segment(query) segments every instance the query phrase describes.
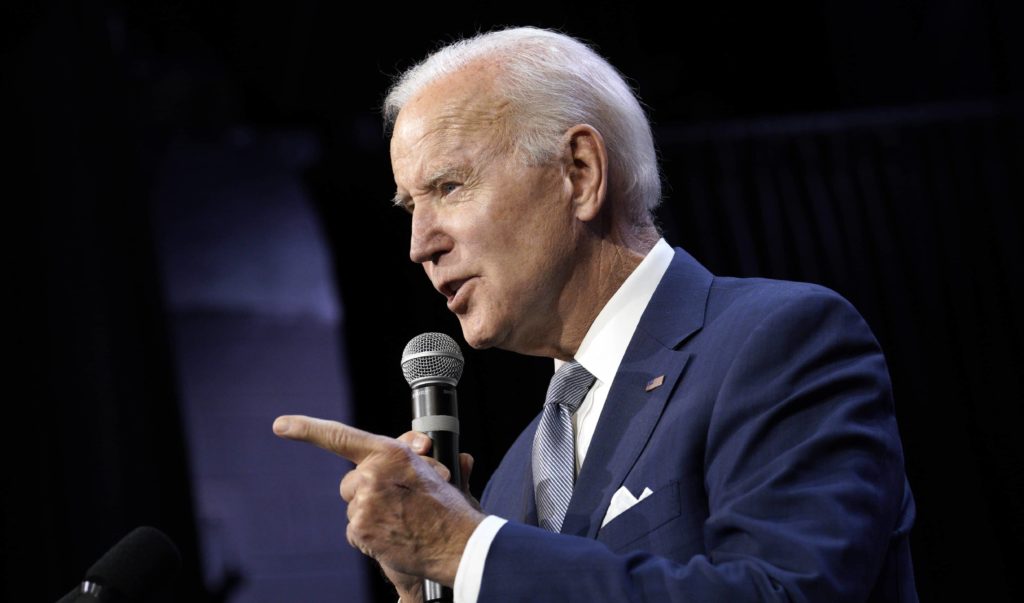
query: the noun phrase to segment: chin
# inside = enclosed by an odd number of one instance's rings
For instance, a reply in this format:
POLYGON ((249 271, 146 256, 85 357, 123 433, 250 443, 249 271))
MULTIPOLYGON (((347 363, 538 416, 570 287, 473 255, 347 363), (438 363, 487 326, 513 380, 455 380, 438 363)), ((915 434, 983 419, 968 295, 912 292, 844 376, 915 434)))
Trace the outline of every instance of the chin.
POLYGON ((499 337, 489 325, 482 325, 476 324, 467 317, 459 316, 464 340, 474 349, 485 349, 495 347, 498 343, 499 337))
POLYGON ((478 334, 470 332, 463 328, 463 337, 469 346, 479 350, 494 347, 494 338, 481 336, 478 334))

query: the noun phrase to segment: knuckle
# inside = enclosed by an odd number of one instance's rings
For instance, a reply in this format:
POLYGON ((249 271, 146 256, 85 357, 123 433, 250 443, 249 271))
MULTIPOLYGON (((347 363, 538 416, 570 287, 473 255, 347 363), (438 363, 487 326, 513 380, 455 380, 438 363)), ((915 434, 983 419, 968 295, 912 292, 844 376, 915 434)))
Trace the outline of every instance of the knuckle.
POLYGON ((354 548, 360 549, 353 524, 352 525, 351 521, 346 529, 346 538, 349 544, 354 548))
POLYGON ((347 434, 341 431, 333 430, 326 430, 325 439, 330 447, 335 450, 342 450, 346 448, 348 443, 348 439, 347 434))

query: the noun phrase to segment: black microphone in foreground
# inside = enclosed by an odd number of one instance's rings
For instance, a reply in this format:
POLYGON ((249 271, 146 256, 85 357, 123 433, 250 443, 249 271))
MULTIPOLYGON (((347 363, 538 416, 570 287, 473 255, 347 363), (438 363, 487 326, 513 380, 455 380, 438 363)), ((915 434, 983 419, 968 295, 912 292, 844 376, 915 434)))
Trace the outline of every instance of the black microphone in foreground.
MULTIPOLYGON (((412 339, 404 349, 401 362, 404 375, 412 390, 413 430, 425 433, 432 441, 432 457, 450 470, 450 483, 461 489, 461 479, 459 457, 459 425, 456 386, 462 374, 464 359, 458 345, 450 336, 439 333, 424 333, 412 339)), ((424 603, 453 601, 453 590, 426 579, 423 586, 424 603)))
POLYGON ((86 571, 84 581, 56 603, 128 603, 135 602, 168 582, 178 571, 181 561, 178 549, 164 533, 154 527, 142 526, 133 530, 110 549, 86 571))

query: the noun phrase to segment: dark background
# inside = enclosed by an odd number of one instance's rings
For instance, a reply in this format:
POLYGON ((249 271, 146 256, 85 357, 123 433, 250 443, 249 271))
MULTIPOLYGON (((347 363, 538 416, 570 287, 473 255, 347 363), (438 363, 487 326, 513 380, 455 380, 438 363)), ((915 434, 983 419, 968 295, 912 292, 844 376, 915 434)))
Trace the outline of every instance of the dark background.
MULTIPOLYGON (((6 3, 3 20, 4 138, 10 152, 4 185, 15 363, 8 389, 5 458, 5 600, 54 600, 72 586, 99 554, 136 524, 157 524, 179 542, 186 564, 176 590, 183 601, 230 599, 230 583, 202 586, 197 530, 181 429, 181 413, 154 237, 158 171, 175 140, 227 146, 234 132, 301 132, 319 149, 300 175, 328 240, 345 321, 343 343, 359 427, 393 435, 408 429, 407 389, 394 366, 407 339, 429 329, 459 335, 458 325, 408 254, 408 217, 387 203, 394 191, 378 108, 391 77, 444 41, 501 25, 532 24, 560 29, 589 41, 630 79, 649 108, 667 185, 660 221, 671 244, 684 246, 716 273, 807 280, 831 286, 854 302, 872 326, 889 358, 908 473, 919 506, 912 546, 922 601, 1009 601, 1023 596, 1024 495, 1018 410, 1022 400, 1024 278, 1022 238, 1022 25, 1019 5, 1008 0, 813 2, 767 3, 691 2, 660 10, 621 3, 427 3, 414 9, 377 3, 357 7, 318 0, 260 3, 183 1, 6 3)), ((547 360, 467 350, 467 371, 460 389, 465 448, 478 458, 472 486, 478 493, 509 443, 537 410, 552 366, 547 360)), ((392 598, 376 578, 381 601, 392 598)))

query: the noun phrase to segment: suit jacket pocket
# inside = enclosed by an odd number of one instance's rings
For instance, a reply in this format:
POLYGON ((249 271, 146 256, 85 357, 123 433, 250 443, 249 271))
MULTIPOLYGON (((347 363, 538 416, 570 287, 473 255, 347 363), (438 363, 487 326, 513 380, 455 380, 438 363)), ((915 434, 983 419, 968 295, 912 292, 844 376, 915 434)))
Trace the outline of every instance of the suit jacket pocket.
POLYGON ((598 532, 597 539, 614 551, 618 551, 643 538, 680 515, 681 507, 678 482, 670 482, 613 519, 598 532))

